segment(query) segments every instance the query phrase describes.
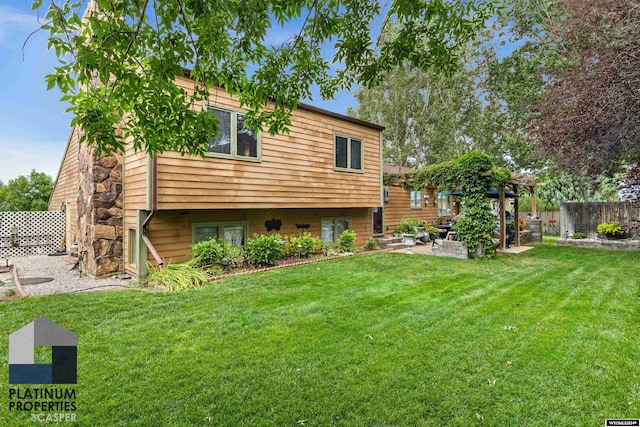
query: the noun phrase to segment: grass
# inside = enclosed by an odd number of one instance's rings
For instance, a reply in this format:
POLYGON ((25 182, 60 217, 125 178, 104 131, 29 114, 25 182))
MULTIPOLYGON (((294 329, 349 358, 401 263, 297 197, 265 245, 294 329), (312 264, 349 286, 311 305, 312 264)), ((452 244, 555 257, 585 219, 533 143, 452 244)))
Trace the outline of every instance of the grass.
MULTIPOLYGON (((639 288, 640 252, 605 251, 542 244, 521 255, 503 255, 494 261, 445 259, 425 256, 384 253, 354 257, 227 279, 202 289, 170 295, 131 290, 31 298, 0 305, 0 396, 7 396, 7 335, 43 314, 78 334, 77 419, 81 425, 263 425, 291 426, 362 425, 489 425, 602 425, 605 418, 637 417, 640 413, 639 288)), ((28 414, 9 412, 3 402, 0 415, 7 425, 28 424, 28 414)))

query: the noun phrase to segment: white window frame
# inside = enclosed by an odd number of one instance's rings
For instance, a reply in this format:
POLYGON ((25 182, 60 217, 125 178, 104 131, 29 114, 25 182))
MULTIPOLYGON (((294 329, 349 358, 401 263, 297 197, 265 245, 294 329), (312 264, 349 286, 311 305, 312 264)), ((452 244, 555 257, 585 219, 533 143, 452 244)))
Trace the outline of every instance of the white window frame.
POLYGON ((192 245, 196 243, 196 228, 201 227, 218 227, 219 231, 217 237, 224 236, 224 226, 242 226, 244 229, 244 234, 243 238, 244 242, 244 245, 246 245, 248 238, 248 221, 231 221, 229 222, 204 222, 192 223, 191 237, 191 241, 192 245))
POLYGON ((364 173, 365 166, 364 165, 364 145, 365 143, 364 138, 338 133, 334 133, 333 141, 334 157, 334 170, 338 171, 360 173, 364 173), (347 138, 347 167, 345 168, 337 166, 337 156, 336 141, 337 137, 347 138), (361 169, 353 169, 351 166, 351 144, 352 140, 360 141, 360 149, 361 169))
POLYGON ((438 192, 437 198, 438 216, 452 216, 453 214, 451 195, 445 192, 438 192))
MULTIPOLYGON (((337 226, 336 221, 347 221, 347 228, 345 231, 351 231, 351 217, 346 216, 344 217, 321 217, 320 229, 321 233, 321 239, 323 238, 322 233, 323 223, 326 221, 333 221, 333 231, 334 241, 330 242, 334 245, 338 243, 339 236, 337 233, 337 226)), ((323 243, 325 242, 323 239, 323 243)))
POLYGON ((257 162, 261 162, 261 136, 262 132, 258 129, 256 132, 257 145, 256 150, 256 157, 244 156, 237 154, 237 143, 238 115, 246 115, 246 111, 205 103, 203 107, 207 110, 217 110, 230 113, 230 133, 231 141, 230 154, 211 152, 207 151, 204 156, 211 157, 222 158, 257 162))
POLYGON ((410 193, 410 208, 413 209, 421 209, 423 208, 422 195, 422 190, 411 190, 410 193))

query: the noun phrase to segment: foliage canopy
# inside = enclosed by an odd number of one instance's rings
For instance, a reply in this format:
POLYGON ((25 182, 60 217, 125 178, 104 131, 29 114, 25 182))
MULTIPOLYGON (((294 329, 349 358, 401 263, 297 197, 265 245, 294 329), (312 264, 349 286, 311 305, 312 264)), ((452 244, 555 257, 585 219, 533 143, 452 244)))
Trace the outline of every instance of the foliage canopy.
MULTIPOLYGON (((241 105, 248 109, 247 124, 252 127, 262 126, 272 133, 286 131, 290 114, 302 98, 311 98, 313 87, 317 85, 322 98, 330 98, 339 90, 349 89, 356 83, 368 86, 377 84, 384 72, 406 60, 418 69, 436 68, 447 72, 457 65, 457 51, 494 12, 491 0, 455 1, 441 0, 391 1, 384 7, 376 0, 257 0, 213 2, 202 0, 149 0, 91 1, 82 17, 84 1, 51 0, 43 28, 49 32, 49 48, 54 49, 61 63, 46 79, 50 88, 58 86, 74 115, 73 124, 84 128, 83 141, 96 142, 99 149, 106 152, 122 149, 126 138, 133 138, 135 148, 153 153, 171 150, 186 154, 202 154, 207 150, 209 138, 218 131, 215 116, 192 107, 209 101, 211 87, 218 86, 239 97, 241 105), (187 92, 175 84, 175 76, 183 74, 183 67, 188 67, 195 84, 187 92), (384 27, 393 20, 399 31, 382 41, 373 28, 384 27), (299 30, 281 43, 276 38, 293 27, 299 30)), ((44 1, 33 0, 32 8, 39 9, 44 1)))

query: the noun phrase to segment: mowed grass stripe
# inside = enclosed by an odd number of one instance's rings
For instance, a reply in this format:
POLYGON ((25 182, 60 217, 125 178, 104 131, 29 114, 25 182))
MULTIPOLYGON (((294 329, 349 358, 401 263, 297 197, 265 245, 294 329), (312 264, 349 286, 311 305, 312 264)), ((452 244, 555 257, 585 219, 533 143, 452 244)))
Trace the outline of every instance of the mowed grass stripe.
MULTIPOLYGON (((34 298, 0 306, 4 338, 0 337, 0 357, 5 357, 8 334, 42 314, 79 334, 79 419, 82 424, 101 425, 583 425, 602 424, 604 417, 635 417, 640 400, 638 346, 638 253, 580 250, 544 244, 529 253, 486 261, 466 261, 398 254, 375 254, 227 279, 200 290, 171 295, 130 291, 34 298)), ((10 425, 28 424, 17 414, 4 412, 10 425)), ((0 373, 0 393, 6 394, 6 371, 0 373)))

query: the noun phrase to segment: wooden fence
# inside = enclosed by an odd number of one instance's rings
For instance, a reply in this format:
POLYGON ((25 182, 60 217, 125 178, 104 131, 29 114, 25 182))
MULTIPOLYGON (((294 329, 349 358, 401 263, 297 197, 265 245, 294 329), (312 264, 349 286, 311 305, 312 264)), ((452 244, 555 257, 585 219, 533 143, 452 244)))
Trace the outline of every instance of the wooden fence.
POLYGON ((640 238, 640 205, 624 202, 571 202, 562 204, 560 210, 560 232, 562 237, 567 236, 572 236, 575 232, 580 232, 585 234, 587 238, 595 238, 597 234, 597 225, 602 223, 615 222, 620 223, 627 231, 628 238, 640 238))
MULTIPOLYGON (((542 234, 547 235, 560 236, 560 211, 537 211, 536 216, 541 220, 542 228, 542 234)), ((524 212, 519 215, 525 219, 531 212, 524 212)))

